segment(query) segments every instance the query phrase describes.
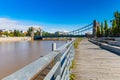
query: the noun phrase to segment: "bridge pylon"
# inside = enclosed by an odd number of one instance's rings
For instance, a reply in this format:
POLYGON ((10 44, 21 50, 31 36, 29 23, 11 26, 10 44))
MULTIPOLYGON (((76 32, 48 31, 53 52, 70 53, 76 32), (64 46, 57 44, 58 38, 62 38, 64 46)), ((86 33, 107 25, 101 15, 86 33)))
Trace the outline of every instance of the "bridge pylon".
POLYGON ((34 35, 35 37, 34 32, 35 31, 39 31, 39 35, 37 36, 42 36, 42 29, 41 28, 37 28, 31 27, 32 28, 31 35, 31 40, 34 40, 34 35))
POLYGON ((93 22, 93 37, 96 38, 97 36, 97 28, 101 27, 100 26, 99 21, 98 23, 95 19, 93 22))

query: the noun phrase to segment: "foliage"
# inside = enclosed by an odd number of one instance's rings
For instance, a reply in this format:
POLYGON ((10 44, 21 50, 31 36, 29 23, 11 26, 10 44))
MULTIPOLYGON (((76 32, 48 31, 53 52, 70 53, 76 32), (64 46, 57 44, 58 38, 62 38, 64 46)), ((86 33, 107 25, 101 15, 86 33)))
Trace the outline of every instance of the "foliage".
POLYGON ((81 38, 77 38, 74 43, 74 48, 77 48, 79 44, 79 42, 83 39, 81 38))
POLYGON ((105 37, 108 37, 108 24, 106 19, 104 22, 104 27, 105 33, 105 37))
POLYGON ((97 27, 97 32, 96 36, 99 37, 105 37, 109 36, 109 30, 111 29, 108 28, 108 24, 106 19, 103 24, 102 22, 100 25, 100 26, 97 27))
POLYGON ((23 33, 21 32, 23 31, 15 30, 12 32, 6 31, 1 33, 1 35, 5 35, 9 37, 20 37, 27 36, 23 33))
POLYGON ((99 27, 97 27, 97 36, 100 37, 101 35, 101 28, 99 27))
POLYGON ((72 62, 72 66, 71 64, 70 69, 73 69, 75 65, 75 60, 73 60, 72 62))
POLYGON ((42 36, 54 36, 56 34, 53 33, 49 33, 45 31, 43 31, 42 34, 42 36))
POLYGON ((116 37, 120 36, 120 14, 117 10, 114 14, 114 19, 112 21, 112 28, 113 36, 117 36, 116 37))
POLYGON ((105 32, 104 27, 102 22, 100 26, 101 30, 101 36, 105 36, 105 32))
POLYGON ((14 32, 10 32, 9 35, 11 37, 15 36, 14 35, 14 32))
POLYGON ((101 34, 101 37, 109 37, 109 36, 112 36, 112 37, 120 37, 120 13, 117 11, 114 13, 114 17, 113 20, 111 20, 111 23, 112 23, 112 27, 108 27, 108 23, 107 23, 107 20, 104 21, 104 23, 101 23, 101 25, 100 25, 100 29, 99 28, 97 29, 97 37, 100 37, 99 35, 101 34), (103 25, 104 24, 104 25, 103 25), (100 31, 101 30, 101 31, 100 31))
MULTIPOLYGON (((71 73, 73 74, 70 74, 70 80, 75 80, 75 74, 71 73)), ((70 68, 71 69, 73 69, 75 65, 75 59, 74 61, 73 59, 72 64, 70 68)))
POLYGON ((18 37, 19 35, 20 37, 20 33, 19 30, 14 30, 14 36, 18 37))
POLYGON ((75 80, 75 74, 71 74, 70 76, 70 80, 75 80))
POLYGON ((25 36, 24 32, 23 34, 22 31, 16 30, 15 29, 13 33, 12 31, 9 35, 10 36, 21 37, 25 36))
POLYGON ((116 31, 117 23, 116 25, 116 20, 113 20, 112 25, 112 36, 115 36, 117 32, 116 31))
POLYGON ((29 27, 27 31, 26 37, 27 36, 31 36, 32 28, 34 27, 29 27))
POLYGON ((6 30, 4 33, 3 31, 3 35, 9 36, 9 34, 6 30))

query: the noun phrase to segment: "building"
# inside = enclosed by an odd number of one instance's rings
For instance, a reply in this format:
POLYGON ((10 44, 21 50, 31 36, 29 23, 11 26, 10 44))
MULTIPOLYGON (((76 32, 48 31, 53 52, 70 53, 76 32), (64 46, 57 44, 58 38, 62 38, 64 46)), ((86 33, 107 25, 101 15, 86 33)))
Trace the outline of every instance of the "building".
POLYGON ((67 35, 69 33, 62 31, 59 31, 55 32, 55 35, 67 35))
POLYGON ((0 29, 0 32, 6 32, 10 33, 14 31, 11 30, 3 29, 0 29))

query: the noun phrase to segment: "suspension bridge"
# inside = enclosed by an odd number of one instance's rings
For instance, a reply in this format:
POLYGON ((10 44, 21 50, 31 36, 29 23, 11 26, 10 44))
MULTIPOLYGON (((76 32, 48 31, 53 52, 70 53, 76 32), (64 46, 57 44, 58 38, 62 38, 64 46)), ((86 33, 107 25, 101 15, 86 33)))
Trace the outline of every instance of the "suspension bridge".
MULTIPOLYGON (((93 22, 83 27, 80 28, 69 32, 67 34, 59 34, 59 35, 55 35, 55 34, 54 35, 47 35, 47 36, 43 36, 40 34, 40 36, 35 36, 32 34, 33 36, 32 36, 34 39, 37 40, 37 39, 42 39, 42 38, 63 38, 63 37, 68 37, 71 38, 71 37, 76 38, 76 37, 86 37, 87 35, 91 35, 92 37, 95 37, 96 36, 97 28, 100 27, 99 23, 95 20, 93 22), (34 37, 33 36, 34 36, 34 37)), ((41 32, 40 32, 41 33, 41 32)))

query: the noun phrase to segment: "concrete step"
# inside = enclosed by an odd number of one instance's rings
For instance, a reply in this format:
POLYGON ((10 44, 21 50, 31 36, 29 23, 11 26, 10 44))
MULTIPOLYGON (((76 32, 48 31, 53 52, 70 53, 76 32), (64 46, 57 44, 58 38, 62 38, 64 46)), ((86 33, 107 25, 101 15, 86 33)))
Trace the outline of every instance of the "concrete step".
POLYGON ((117 54, 118 55, 120 55, 120 47, 111 45, 109 44, 104 43, 93 40, 88 40, 91 42, 95 44, 100 46, 102 48, 108 50, 117 54))
POLYGON ((108 41, 108 44, 115 46, 116 46, 120 47, 120 42, 118 41, 108 41))

